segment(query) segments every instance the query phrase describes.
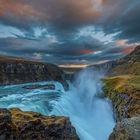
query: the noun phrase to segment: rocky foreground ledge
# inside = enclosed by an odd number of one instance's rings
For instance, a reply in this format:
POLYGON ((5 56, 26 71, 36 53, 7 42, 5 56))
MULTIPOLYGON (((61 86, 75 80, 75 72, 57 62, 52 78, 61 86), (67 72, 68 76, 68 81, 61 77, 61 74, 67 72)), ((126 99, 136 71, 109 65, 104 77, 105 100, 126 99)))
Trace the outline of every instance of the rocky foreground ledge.
POLYGON ((44 116, 38 113, 30 112, 24 112, 19 109, 15 108, 11 108, 13 109, 0 109, 0 140, 79 140, 78 136, 77 136, 75 128, 71 125, 69 118, 64 117, 48 116, 44 116))

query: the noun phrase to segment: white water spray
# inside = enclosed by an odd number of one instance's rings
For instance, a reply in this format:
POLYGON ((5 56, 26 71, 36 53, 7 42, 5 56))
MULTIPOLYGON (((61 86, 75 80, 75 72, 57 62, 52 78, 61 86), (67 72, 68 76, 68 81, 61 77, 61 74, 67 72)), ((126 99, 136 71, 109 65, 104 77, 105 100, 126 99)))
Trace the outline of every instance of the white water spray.
POLYGON ((69 91, 63 95, 59 101, 60 102, 56 102, 53 111, 50 113, 56 115, 61 115, 70 117, 70 119, 73 125, 76 129, 79 136, 81 140, 107 140, 109 135, 111 132, 115 124, 113 117, 113 114, 111 106, 109 101, 105 98, 100 98, 100 95, 103 94, 101 88, 101 84, 100 80, 101 74, 95 73, 89 70, 84 70, 79 74, 75 83, 75 87, 71 85, 69 91))

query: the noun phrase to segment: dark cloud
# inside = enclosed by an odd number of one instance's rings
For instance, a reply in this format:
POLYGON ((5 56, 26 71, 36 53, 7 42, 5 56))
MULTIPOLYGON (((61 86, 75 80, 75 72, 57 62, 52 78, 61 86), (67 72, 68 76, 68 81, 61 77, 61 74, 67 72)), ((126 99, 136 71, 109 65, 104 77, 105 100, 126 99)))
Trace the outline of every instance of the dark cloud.
POLYGON ((1 0, 0 3, 0 12, 1 18, 4 23, 12 25, 21 28, 27 28, 31 27, 31 23, 35 25, 41 25, 39 26, 46 25, 52 25, 51 28, 64 29, 68 30, 69 29, 76 26, 76 27, 80 25, 84 25, 91 22, 93 19, 97 17, 100 13, 97 8, 100 3, 98 1, 94 0, 93 1, 89 0, 81 0, 83 1, 75 0, 70 0, 72 1, 66 0, 57 0, 59 1, 53 0, 29 0, 31 1, 25 0, 14 0, 1 0))
POLYGON ((105 44, 96 39, 89 37, 88 36, 86 41, 86 39, 81 37, 79 40, 79 38, 75 40, 59 44, 59 42, 50 44, 47 44, 48 40, 49 39, 43 39, 39 41, 34 39, 34 40, 26 38, 18 38, 10 37, 8 38, 4 38, 0 39, 0 49, 1 47, 0 53, 3 54, 20 56, 32 59, 36 59, 41 61, 45 61, 58 64, 74 63, 72 64, 79 63, 92 63, 100 61, 102 61, 105 59, 109 60, 113 58, 118 54, 120 55, 121 50, 120 48, 115 49, 108 47, 113 44, 105 44))
POLYGON ((0 0, 0 23, 6 26, 10 26, 20 30, 24 35, 20 35, 15 32, 9 33, 13 35, 12 37, 0 38, 0 49, 1 54, 13 55, 30 57, 30 58, 43 60, 50 61, 54 63, 90 63, 100 61, 115 59, 120 57, 128 53, 133 49, 132 45, 137 42, 139 42, 140 34, 140 15, 139 17, 140 9, 140 1, 136 0, 80 0, 0 0), (89 26, 93 27, 95 29, 91 33, 86 35, 86 30, 84 35, 78 35, 79 31, 83 30, 83 28, 89 26), (110 38, 108 37, 112 34, 116 34, 110 38), (97 33, 101 32, 102 36, 97 33), (104 39, 106 37, 106 41, 103 41, 104 39), (118 39, 121 42, 117 42, 118 39))
POLYGON ((109 8, 105 9, 106 13, 101 16, 101 19, 99 23, 102 28, 104 29, 105 33, 109 34, 110 33, 116 32, 120 32, 116 37, 116 39, 128 39, 129 44, 130 43, 135 42, 139 42, 140 34, 140 15, 139 17, 140 9, 140 1, 136 0, 133 0, 133 2, 130 0, 117 0, 119 1, 112 0, 108 0, 110 4, 109 3, 108 7, 112 7, 113 8, 109 8))

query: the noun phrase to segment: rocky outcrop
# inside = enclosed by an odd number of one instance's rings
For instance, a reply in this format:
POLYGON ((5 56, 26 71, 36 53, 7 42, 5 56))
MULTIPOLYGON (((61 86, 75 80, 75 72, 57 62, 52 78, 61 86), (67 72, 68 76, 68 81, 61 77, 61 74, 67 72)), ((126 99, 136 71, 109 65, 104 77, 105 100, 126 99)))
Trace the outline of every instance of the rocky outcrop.
POLYGON ((32 112, 22 112, 21 110, 14 108, 12 109, 0 109, 0 140, 79 140, 78 135, 77 137, 76 130, 72 126, 70 122, 69 118, 64 117, 48 116, 42 116, 41 114, 32 112))
POLYGON ((125 119, 120 122, 119 121, 114 129, 113 133, 110 135, 109 140, 140 140, 140 117, 132 117, 134 118, 125 119))
POLYGON ((115 118, 117 123, 114 129, 112 134, 110 136, 109 140, 139 140, 140 136, 140 127, 137 127, 137 123, 140 123, 140 76, 128 75, 123 75, 119 76, 111 77, 104 79, 104 89, 106 96, 110 98, 112 102, 115 115, 115 118), (136 121, 135 119, 136 117, 136 121))
POLYGON ((106 74, 110 73, 111 69, 112 69, 117 65, 117 61, 111 61, 104 63, 100 64, 92 65, 86 68, 93 69, 95 71, 102 72, 100 73, 106 74))
POLYGON ((52 64, 43 63, 31 61, 26 60, 17 58, 1 57, 0 58, 0 85, 15 84, 31 82, 45 81, 49 80, 53 80, 58 81, 62 83, 66 91, 68 89, 68 85, 64 77, 64 74, 62 70, 56 66, 52 64))

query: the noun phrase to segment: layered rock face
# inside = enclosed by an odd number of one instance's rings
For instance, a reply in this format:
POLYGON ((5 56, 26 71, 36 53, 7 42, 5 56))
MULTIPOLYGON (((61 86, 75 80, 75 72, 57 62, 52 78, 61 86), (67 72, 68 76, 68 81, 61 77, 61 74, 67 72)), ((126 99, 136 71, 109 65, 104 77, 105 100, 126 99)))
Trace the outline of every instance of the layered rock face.
POLYGON ((56 66, 52 64, 49 64, 37 62, 29 61, 23 59, 15 58, 4 57, 0 57, 0 85, 15 84, 25 83, 30 82, 35 82, 42 81, 53 80, 58 81, 62 83, 66 91, 68 89, 68 85, 64 77, 64 74, 62 70, 56 66))
POLYGON ((79 140, 79 139, 74 128, 71 124, 69 120, 70 119, 65 117, 45 116, 40 115, 42 114, 31 112, 22 112, 21 110, 14 108, 12 109, 0 109, 0 140, 79 140))
POLYGON ((103 81, 104 85, 104 89, 106 96, 110 98, 112 102, 114 111, 116 114, 115 118, 116 118, 117 123, 115 128, 109 139, 112 140, 139 140, 140 138, 140 127, 137 126, 140 126, 140 46, 138 46, 132 53, 122 59, 121 59, 117 61, 115 66, 112 67, 109 71, 108 75, 103 81))

